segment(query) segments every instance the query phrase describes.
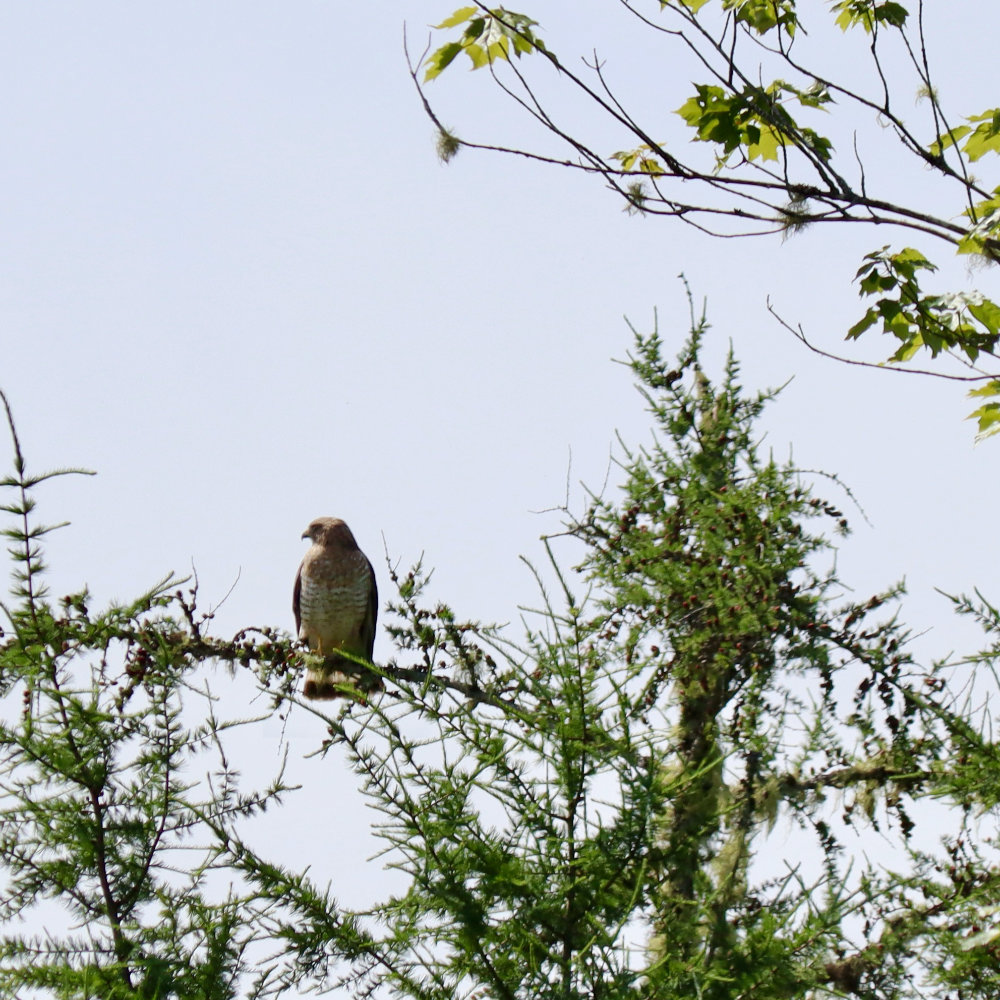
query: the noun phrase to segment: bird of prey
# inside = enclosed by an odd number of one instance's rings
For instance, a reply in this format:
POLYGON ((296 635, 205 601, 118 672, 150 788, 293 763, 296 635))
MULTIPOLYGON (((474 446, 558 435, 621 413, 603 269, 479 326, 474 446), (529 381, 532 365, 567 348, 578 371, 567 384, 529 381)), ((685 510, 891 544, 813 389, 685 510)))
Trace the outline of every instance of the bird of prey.
MULTIPOLYGON (((372 657, 378 602, 375 574, 368 559, 359 548, 347 524, 339 518, 321 517, 312 521, 302 536, 313 541, 301 563, 294 585, 293 604, 297 637, 314 652, 326 658, 322 667, 307 669, 303 694, 310 699, 331 699, 342 695, 335 685, 356 681, 364 672, 357 664, 338 655, 340 650, 370 661, 372 657)), ((369 678, 367 688, 380 687, 380 680, 369 678)))

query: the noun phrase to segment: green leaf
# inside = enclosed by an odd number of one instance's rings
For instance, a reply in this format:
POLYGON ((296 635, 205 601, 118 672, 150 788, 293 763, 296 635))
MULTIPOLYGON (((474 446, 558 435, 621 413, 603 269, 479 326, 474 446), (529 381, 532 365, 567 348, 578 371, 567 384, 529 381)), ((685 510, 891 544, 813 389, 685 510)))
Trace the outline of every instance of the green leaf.
POLYGON ((443 29, 457 26, 465 22, 478 13, 478 8, 474 6, 469 6, 458 9, 448 18, 443 21, 439 24, 432 26, 436 29, 443 29))
POLYGON ((908 11, 900 4, 893 2, 886 2, 875 8, 875 17, 877 21, 889 24, 895 27, 903 27, 908 16, 908 11))
POLYGON ((951 129, 947 134, 939 136, 937 140, 929 147, 930 151, 933 155, 938 156, 946 149, 955 144, 971 132, 971 127, 964 125, 951 129))
POLYGON ((620 151, 612 154, 612 158, 616 159, 620 162, 621 166, 624 171, 630 171, 638 159, 640 155, 638 151, 620 151))
POLYGON ((873 326, 878 321, 878 313, 874 308, 870 308, 859 322, 855 324, 848 330, 847 339, 856 339, 873 326))
POLYGON ((804 91, 787 84, 782 83, 783 89, 795 94, 801 104, 808 107, 821 108, 828 103, 833 103, 833 97, 825 86, 817 82, 804 91))
POLYGON ((457 42, 449 42, 438 49, 428 58, 424 78, 425 82, 435 78, 454 60, 457 55, 463 51, 463 46, 457 42))
POLYGON ((844 31, 857 25, 862 27, 866 33, 871 33, 877 24, 885 24, 902 29, 908 17, 908 11, 900 4, 883 0, 841 0, 833 5, 833 11, 839 11, 835 23, 844 31))
POLYGON ((969 303, 967 307, 970 314, 977 320, 993 335, 1000 335, 1000 306, 986 298, 980 302, 969 303))
POLYGON ((808 128, 801 128, 801 133, 806 145, 814 152, 826 163, 830 160, 833 147, 831 141, 825 137, 820 135, 813 130, 808 128))
POLYGON ((697 130, 699 140, 719 143, 727 154, 740 146, 744 134, 737 122, 737 112, 732 101, 721 88, 713 85, 698 85, 698 95, 690 99, 677 111, 685 120, 697 130))
POLYGON ((944 150, 965 140, 962 144, 962 149, 972 162, 976 161, 988 153, 1000 153, 1000 109, 990 109, 983 113, 966 119, 972 125, 961 125, 952 129, 946 134, 939 137, 929 148, 932 155, 940 155, 944 150))
POLYGON ((472 69, 478 69, 488 65, 491 62, 488 50, 475 42, 466 46, 465 50, 472 64, 472 69))
POLYGON ((860 295, 870 295, 880 291, 886 291, 895 287, 897 283, 897 279, 890 274, 882 274, 875 270, 871 270, 866 273, 864 278, 860 283, 860 295))
POLYGON ((747 151, 749 159, 778 160, 778 149, 786 145, 782 136, 773 127, 765 126, 756 129, 757 135, 756 141, 748 142, 747 151))
POLYGON ((907 247, 895 254, 890 258, 898 270, 902 271, 906 270, 911 274, 918 269, 936 270, 936 266, 931 263, 923 254, 913 248, 907 247))
MULTIPOLYGON (((924 344, 922 340, 918 336, 906 341, 889 359, 892 363, 904 363, 910 361, 924 344)), ((906 328, 894 331, 890 328, 887 332, 896 332, 897 336, 905 335, 906 328)))
POLYGON ((996 380, 991 380, 976 388, 969 390, 968 395, 971 397, 988 397, 1000 395, 1000 381, 996 380))
POLYGON ((956 252, 958 255, 977 254, 982 254, 984 247, 983 239, 973 234, 968 234, 962 237, 957 246, 956 252))
POLYGON ((967 419, 973 419, 977 421, 977 439, 980 440, 1000 433, 1000 401, 996 401, 1000 394, 1000 381, 992 380, 977 388, 972 390, 967 394, 972 398, 988 398, 992 401, 985 403, 972 412, 967 419))
POLYGON ((795 11, 795 4, 790 0, 724 0, 722 8, 735 11, 736 20, 748 25, 759 34, 764 34, 779 25, 785 28, 789 35, 793 35, 798 22, 795 11))
POLYGON ((980 122, 966 141, 963 148, 970 160, 974 162, 989 152, 1000 153, 1000 109, 993 109, 982 114, 969 119, 970 122, 980 122))
POLYGON ((535 51, 546 52, 551 60, 555 58, 531 29, 538 23, 525 15, 499 8, 484 13, 479 7, 463 7, 435 27, 439 29, 466 25, 460 40, 450 42, 435 51, 427 60, 424 81, 434 79, 464 50, 475 70, 499 61, 509 61, 512 48, 517 57, 535 51))

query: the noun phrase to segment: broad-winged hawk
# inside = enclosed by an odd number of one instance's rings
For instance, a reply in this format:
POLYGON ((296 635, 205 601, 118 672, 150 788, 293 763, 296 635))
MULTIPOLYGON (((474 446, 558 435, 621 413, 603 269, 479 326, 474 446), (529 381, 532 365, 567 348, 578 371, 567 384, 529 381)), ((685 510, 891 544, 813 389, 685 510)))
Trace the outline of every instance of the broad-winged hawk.
MULTIPOLYGON (((293 608, 298 638, 326 660, 321 669, 307 669, 304 691, 306 697, 314 699, 331 699, 342 695, 335 685, 356 680, 362 672, 358 665, 336 654, 341 650, 370 661, 372 657, 378 602, 375 574, 368 559, 359 548, 347 524, 339 518, 321 517, 311 522, 302 537, 313 541, 298 570, 293 593, 293 608)), ((381 685, 376 681, 367 688, 381 685)))

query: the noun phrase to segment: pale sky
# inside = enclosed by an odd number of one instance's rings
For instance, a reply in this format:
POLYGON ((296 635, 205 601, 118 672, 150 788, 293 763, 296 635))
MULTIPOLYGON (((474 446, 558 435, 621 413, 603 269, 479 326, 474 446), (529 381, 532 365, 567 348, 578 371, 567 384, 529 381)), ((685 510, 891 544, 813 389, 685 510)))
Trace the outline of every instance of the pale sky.
MULTIPOLYGON (((383 597, 390 591, 382 547, 405 566, 421 554, 435 570, 434 593, 464 616, 509 621, 535 593, 519 554, 540 558, 539 534, 556 529, 557 517, 532 513, 563 502, 570 453, 572 498, 579 505, 578 481, 601 483, 616 428, 631 442, 644 441, 649 424, 626 370, 609 362, 631 345, 623 315, 645 330, 656 308, 667 345, 679 348, 688 328, 681 271, 714 322, 709 354, 717 358, 732 339, 751 389, 792 381, 765 421, 775 453, 841 476, 870 516, 841 548, 841 574, 863 594, 906 576, 911 590, 905 617, 943 654, 960 636, 934 587, 1000 595, 994 538, 999 439, 975 447, 964 390, 942 382, 849 369, 812 357, 767 315, 766 298, 831 350, 864 309, 849 284, 863 253, 890 242, 919 246, 948 268, 937 288, 975 287, 1000 299, 996 271, 968 273, 946 250, 888 230, 815 229, 788 240, 713 241, 670 221, 629 217, 598 182, 519 161, 465 151, 444 167, 404 63, 403 17, 415 51, 455 3, 188 2, 44 2, 0 5, 0 383, 10 398, 31 469, 84 465, 100 475, 48 484, 38 495, 44 520, 72 520, 49 544, 52 588, 60 594, 88 583, 98 604, 134 596, 168 572, 198 570, 204 602, 215 603, 239 580, 215 622, 220 635, 251 625, 292 628, 291 590, 306 524, 317 515, 343 516, 374 563, 383 597)), ((992 2, 929 3, 932 51, 944 99, 956 119, 996 104, 992 2)), ((585 19, 604 17, 601 3, 576 4, 577 25, 563 25, 557 3, 525 4, 554 49, 565 31, 583 53, 596 42, 622 88, 654 79, 635 99, 655 113, 660 88, 672 94, 663 121, 687 94, 684 71, 585 19)), ((469 139, 534 135, 479 75, 457 66, 429 89, 447 123, 469 139)), ((370 819, 343 760, 301 764, 302 779, 337 787, 322 842, 362 837, 370 819)), ((313 874, 357 903, 378 872, 350 852, 319 853, 313 874)), ((323 738, 318 722, 297 715, 287 732, 295 761, 323 738)), ((900 179, 899 199, 923 189, 917 171, 900 179)), ((278 726, 262 767, 279 759, 278 726)), ((296 825, 273 820, 276 843, 296 825)), ((375 659, 390 655, 388 638, 378 635, 375 659)))

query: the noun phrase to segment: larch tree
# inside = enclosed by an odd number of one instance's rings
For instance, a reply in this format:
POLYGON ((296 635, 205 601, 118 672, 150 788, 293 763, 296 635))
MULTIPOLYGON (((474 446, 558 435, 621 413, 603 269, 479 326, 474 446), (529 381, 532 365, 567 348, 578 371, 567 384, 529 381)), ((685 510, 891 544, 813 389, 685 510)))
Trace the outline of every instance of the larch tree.
POLYGON ((519 627, 482 626, 431 597, 423 568, 395 571, 388 629, 397 649, 389 663, 361 665, 383 677, 386 690, 350 698, 326 714, 298 699, 303 654, 277 629, 246 629, 228 641, 210 637, 190 591, 167 581, 130 604, 96 612, 85 590, 53 602, 47 595, 32 494, 49 477, 30 474, 15 435, 15 470, 5 481, 15 579, 0 656, 4 693, 0 765, 0 990, 11 997, 230 998, 345 991, 356 997, 716 1000, 859 997, 869 1000, 993 1000, 1000 989, 996 835, 1000 781, 990 710, 997 693, 1000 613, 983 598, 954 598, 957 612, 977 618, 988 636, 982 653, 924 664, 898 618, 897 587, 855 598, 837 575, 833 539, 847 533, 851 496, 837 481, 776 460, 761 444, 757 420, 774 395, 746 391, 732 356, 714 380, 702 366, 705 320, 697 318, 678 358, 667 359, 658 333, 636 335, 629 363, 654 423, 648 443, 620 448, 614 485, 591 493, 543 543, 536 594, 519 627), (316 744, 330 768, 352 767, 383 850, 371 863, 390 867, 401 889, 347 908, 294 857, 264 857, 245 821, 291 794, 280 778, 262 789, 241 790, 218 706, 226 680, 217 663, 249 671, 274 703, 324 719, 316 744), (73 918, 36 935, 19 931, 17 920, 57 903, 73 918))

